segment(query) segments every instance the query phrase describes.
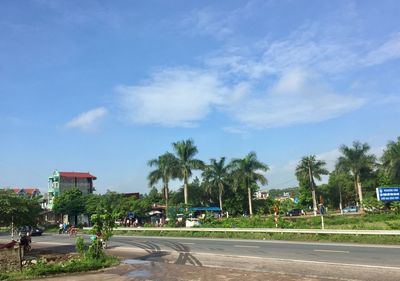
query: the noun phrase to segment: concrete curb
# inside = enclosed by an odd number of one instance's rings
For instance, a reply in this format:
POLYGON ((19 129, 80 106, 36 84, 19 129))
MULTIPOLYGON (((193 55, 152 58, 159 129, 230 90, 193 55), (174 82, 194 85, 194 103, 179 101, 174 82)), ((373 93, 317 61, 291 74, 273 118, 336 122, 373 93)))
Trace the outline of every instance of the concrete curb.
MULTIPOLYGON (((270 228, 186 228, 150 227, 145 227, 133 228, 124 227, 120 228, 115 228, 114 230, 134 231, 138 232, 149 231, 159 231, 192 232, 224 232, 265 233, 288 233, 311 234, 339 234, 362 235, 400 235, 400 230, 351 230, 329 229, 292 229, 270 228)), ((83 230, 90 230, 91 228, 87 227, 83 230)))

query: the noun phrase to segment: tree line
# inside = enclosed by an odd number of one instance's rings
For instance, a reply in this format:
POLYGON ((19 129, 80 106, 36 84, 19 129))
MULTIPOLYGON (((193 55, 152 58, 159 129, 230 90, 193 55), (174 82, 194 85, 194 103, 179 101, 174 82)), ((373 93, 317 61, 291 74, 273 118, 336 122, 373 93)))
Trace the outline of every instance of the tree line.
MULTIPOLYGON (((271 197, 266 200, 256 200, 252 195, 268 182, 265 175, 268 170, 268 165, 259 160, 255 152, 250 152, 242 158, 229 160, 224 157, 210 159, 208 163, 195 158, 198 150, 192 139, 172 143, 173 152, 167 152, 147 162, 154 169, 147 175, 151 191, 137 199, 109 190, 104 195, 92 194, 84 195, 77 189, 68 190, 55 199, 54 211, 74 217, 83 213, 90 217, 94 214, 110 214, 114 218, 125 218, 128 212, 134 212, 138 217, 146 216, 154 204, 165 204, 176 209, 192 206, 217 206, 232 215, 253 214, 270 214, 274 204, 279 204, 281 211, 295 206, 291 200, 277 202, 273 200, 273 196, 286 191, 300 199, 296 207, 305 208, 311 206, 314 211, 319 202, 334 209, 349 204, 357 204, 361 207, 381 209, 385 207, 383 203, 376 200, 375 188, 379 186, 393 186, 400 185, 400 137, 395 141, 388 141, 381 157, 377 157, 370 152, 370 145, 356 141, 350 146, 343 145, 339 148, 340 154, 333 170, 328 172, 325 161, 319 159, 314 155, 304 156, 297 164, 295 174, 300 185, 291 188, 270 190, 271 197), (174 191, 169 190, 170 180, 179 180, 183 183, 182 187, 174 191), (324 184, 316 184, 326 175, 329 180, 324 184), (155 186, 159 181, 162 185, 160 193, 155 186), (200 177, 192 177, 195 170, 199 171, 200 177)), ((41 212, 40 198, 30 198, 16 195, 12 190, 0 190, 0 226, 35 224, 41 212)), ((400 202, 392 202, 390 207, 400 210, 400 202)))
MULTIPOLYGON (((165 203, 179 204, 183 201, 184 205, 214 205, 218 204, 221 209, 229 211, 234 214, 248 212, 251 216, 253 213, 253 195, 263 185, 268 184, 265 174, 269 169, 268 165, 259 160, 255 152, 251 152, 241 159, 233 159, 227 163, 226 157, 213 158, 207 163, 195 158, 198 150, 192 139, 172 143, 173 152, 167 152, 147 162, 149 166, 154 168, 148 175, 149 186, 152 187, 159 182, 163 182, 161 191, 165 203), (169 184, 170 180, 179 180, 183 182, 183 186, 179 191, 169 191, 169 184), (201 171, 201 180, 197 177, 190 183, 190 179, 194 170, 201 171), (182 192, 183 188, 183 200, 179 202, 176 200, 182 192)), ((351 146, 343 145, 339 148, 341 154, 337 160, 333 171, 328 171, 326 162, 313 155, 304 156, 296 167, 295 175, 299 183, 298 191, 299 199, 299 206, 305 207, 312 206, 312 211, 316 213, 318 203, 328 205, 334 208, 341 207, 345 204, 354 204, 362 208, 373 200, 376 186, 392 186, 400 183, 400 137, 395 141, 389 141, 384 150, 382 157, 378 158, 370 152, 370 145, 355 140, 351 146), (324 175, 328 177, 328 183, 317 186, 316 182, 321 180, 324 175), (363 200, 366 195, 367 200, 363 200)))

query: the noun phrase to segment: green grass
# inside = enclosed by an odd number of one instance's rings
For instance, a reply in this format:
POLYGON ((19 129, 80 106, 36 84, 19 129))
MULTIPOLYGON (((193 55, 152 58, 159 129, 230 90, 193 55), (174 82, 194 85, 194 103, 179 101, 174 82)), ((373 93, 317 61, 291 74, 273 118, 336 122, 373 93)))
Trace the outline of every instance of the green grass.
MULTIPOLYGON (((114 230, 114 234, 137 236, 157 236, 180 237, 199 237, 222 238, 256 239, 277 240, 311 241, 356 243, 377 244, 400 244, 400 236, 392 235, 354 235, 332 234, 308 234, 286 233, 276 233, 220 232, 173 231, 161 231, 143 230, 139 231, 129 230, 114 230)), ((389 214, 335 215, 328 215, 324 216, 325 229, 364 230, 400 230, 400 215, 389 214)), ((251 218, 246 218, 242 217, 217 220, 211 220, 201 225, 202 228, 275 228, 275 224, 272 216, 266 217, 255 216, 251 218)), ((278 223, 278 227, 286 229, 321 229, 321 216, 310 217, 281 217, 278 223)))
MULTIPOLYGON (((392 213, 388 214, 374 214, 352 215, 328 215, 324 216, 325 227, 331 229, 348 229, 371 230, 395 230, 400 229, 400 216, 392 213)), ((271 228, 276 227, 272 216, 266 217, 255 216, 251 218, 232 218, 217 220, 211 220, 201 225, 201 227, 212 228, 271 228)), ((320 216, 312 217, 280 217, 279 219, 278 226, 282 228, 299 229, 317 229, 321 227, 321 220, 320 216)))
POLYGON ((37 278, 53 275, 65 273, 72 273, 81 272, 99 269, 112 266, 118 264, 118 259, 114 257, 109 256, 105 256, 100 259, 74 259, 66 262, 50 264, 42 262, 39 262, 35 265, 22 271, 5 273, 0 273, 0 280, 17 280, 37 278))

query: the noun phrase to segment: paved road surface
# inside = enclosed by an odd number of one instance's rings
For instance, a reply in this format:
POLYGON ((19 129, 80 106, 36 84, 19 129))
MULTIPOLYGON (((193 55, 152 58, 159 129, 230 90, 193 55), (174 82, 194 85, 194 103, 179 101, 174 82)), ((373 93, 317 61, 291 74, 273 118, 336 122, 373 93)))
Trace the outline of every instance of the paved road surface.
MULTIPOLYGON (((225 268, 263 273, 295 275, 297 279, 301 277, 314 278, 309 280, 330 279, 359 280, 400 280, 400 246, 359 245, 351 244, 317 243, 278 241, 207 239, 156 237, 138 237, 116 236, 111 239, 108 252, 129 259, 168 264, 189 265, 200 268, 225 268)), ((73 249, 74 238, 64 235, 46 235, 42 237, 33 237, 33 247, 45 247, 68 251, 73 249)))

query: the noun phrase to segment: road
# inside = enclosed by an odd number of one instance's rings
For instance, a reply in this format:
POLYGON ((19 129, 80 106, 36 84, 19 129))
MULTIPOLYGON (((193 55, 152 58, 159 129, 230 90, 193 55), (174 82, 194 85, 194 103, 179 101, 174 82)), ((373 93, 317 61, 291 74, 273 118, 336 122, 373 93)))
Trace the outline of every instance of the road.
MULTIPOLYGON (((144 237, 114 236, 109 243, 109 252, 127 259, 141 260, 204 267, 231 268, 249 271, 298 275, 331 279, 358 280, 400 280, 400 246, 363 245, 353 244, 321 243, 295 242, 289 241, 214 239, 155 237, 144 237)), ((52 248, 57 247, 66 251, 73 249, 74 239, 66 235, 45 235, 41 237, 33 237, 33 247, 47 247, 52 248)), ((87 241, 89 236, 84 236, 87 241)))

